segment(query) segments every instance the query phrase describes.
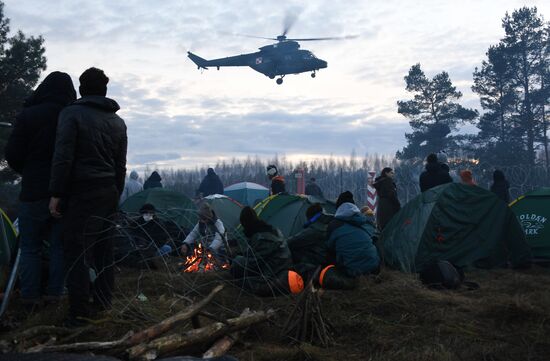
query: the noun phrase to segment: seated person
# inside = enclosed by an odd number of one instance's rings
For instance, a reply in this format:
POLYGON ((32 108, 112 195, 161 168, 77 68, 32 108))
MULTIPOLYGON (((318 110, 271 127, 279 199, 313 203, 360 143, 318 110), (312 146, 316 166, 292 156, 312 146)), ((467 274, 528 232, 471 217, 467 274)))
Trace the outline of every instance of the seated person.
POLYGON ((203 203, 200 207, 198 214, 199 216, 199 221, 185 239, 181 248, 181 253, 184 255, 191 255, 195 247, 201 244, 203 248, 209 251, 219 262, 226 263, 226 255, 225 242, 226 232, 222 220, 218 218, 213 210, 207 203, 203 203))
POLYGON ((319 203, 315 203, 308 208, 306 212, 307 221, 302 231, 287 239, 287 243, 292 255, 292 259, 296 269, 305 279, 309 279, 318 267, 325 264, 327 260, 327 252, 326 248, 327 234, 327 229, 328 225, 333 219, 333 215, 329 215, 323 212, 323 208, 319 203))
MULTIPOLYGON (((351 192, 347 191, 339 195, 336 205, 337 209, 334 218, 330 223, 327 230, 327 248, 332 265, 322 271, 321 276, 328 276, 323 271, 337 274, 339 278, 348 278, 352 279, 362 275, 373 273, 378 273, 380 268, 380 258, 372 239, 375 229, 373 222, 363 214, 355 204, 351 192)), ((323 284, 323 277, 319 277, 321 286, 329 288, 349 288, 347 287, 329 286, 323 284)))
POLYGON ((293 271, 291 254, 280 230, 259 219, 255 211, 250 207, 244 207, 240 215, 240 221, 249 247, 245 253, 234 258, 231 268, 232 275, 241 283, 242 287, 260 295, 272 295, 277 293, 300 292, 303 288, 303 281, 300 275, 293 271))

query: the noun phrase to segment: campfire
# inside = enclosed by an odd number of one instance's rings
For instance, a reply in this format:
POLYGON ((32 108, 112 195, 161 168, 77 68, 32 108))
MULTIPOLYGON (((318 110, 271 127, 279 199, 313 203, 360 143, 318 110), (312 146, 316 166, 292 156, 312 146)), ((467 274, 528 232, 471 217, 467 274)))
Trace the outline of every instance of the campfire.
POLYGON ((194 250, 192 255, 187 257, 185 262, 180 264, 182 266, 183 272, 189 273, 196 272, 203 272, 214 271, 224 269, 229 269, 230 266, 229 263, 218 260, 211 252, 207 250, 200 243, 194 250))

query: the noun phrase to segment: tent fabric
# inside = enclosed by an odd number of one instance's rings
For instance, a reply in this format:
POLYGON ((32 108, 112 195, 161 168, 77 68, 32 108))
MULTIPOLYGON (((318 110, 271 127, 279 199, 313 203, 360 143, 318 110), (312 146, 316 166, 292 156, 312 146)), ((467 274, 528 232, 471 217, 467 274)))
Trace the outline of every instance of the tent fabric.
POLYGON ((12 223, 4 211, 0 209, 0 287, 3 291, 5 287, 11 270, 11 260, 15 257, 16 249, 16 238, 17 233, 12 223))
POLYGON ((120 207, 121 210, 128 213, 138 213, 143 204, 150 203, 156 208, 158 216, 163 219, 172 221, 181 227, 188 230, 192 229, 198 220, 197 211, 197 207, 191 199, 181 193, 163 188, 151 188, 134 194, 125 200, 120 207))
POLYGON ((531 247, 534 259, 550 259, 550 188, 546 187, 535 190, 524 195, 513 201, 510 206, 522 226, 527 242, 531 247))
POLYGON ((251 182, 241 182, 229 186, 224 189, 224 194, 240 203, 241 204, 247 206, 254 206, 260 201, 268 197, 269 195, 269 189, 261 185, 251 182))
POLYGON ((520 266, 530 261, 531 253, 520 225, 511 211, 497 196, 481 187, 452 183, 438 186, 420 194, 404 206, 393 218, 383 231, 379 243, 380 250, 386 265, 409 273, 418 272, 434 260, 446 260, 460 267, 473 266, 490 268, 505 265, 509 259, 513 266, 520 266))
POLYGON ((216 214, 218 218, 220 218, 224 224, 226 230, 230 231, 235 229, 240 223, 240 213, 243 207, 236 201, 227 196, 223 195, 215 194, 202 199, 209 204, 216 214))
POLYGON ((307 222, 306 211, 313 203, 320 203, 326 213, 335 214, 336 207, 334 203, 323 199, 312 196, 297 195, 277 194, 269 197, 256 205, 255 210, 259 217, 261 219, 281 230, 285 237, 293 236, 303 229, 303 225, 307 222))

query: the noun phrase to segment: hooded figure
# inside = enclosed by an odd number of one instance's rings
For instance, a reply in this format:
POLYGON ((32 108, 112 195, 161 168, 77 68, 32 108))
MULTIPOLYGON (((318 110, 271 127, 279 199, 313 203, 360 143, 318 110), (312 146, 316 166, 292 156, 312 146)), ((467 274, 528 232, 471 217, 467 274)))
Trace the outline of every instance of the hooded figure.
POLYGON ((139 192, 143 190, 143 186, 139 180, 139 176, 137 172, 135 170, 130 173, 129 179, 126 182, 122 193, 120 199, 119 204, 121 204, 128 198, 134 194, 139 192))
POLYGON ((380 260, 377 249, 373 243, 372 238, 375 230, 373 224, 360 210, 354 203, 348 202, 343 202, 338 207, 333 220, 329 225, 327 231, 328 236, 327 243, 327 248, 329 253, 336 268, 349 277, 355 277, 366 274, 378 272, 380 265, 380 260))
POLYGON ((379 199, 376 217, 378 227, 381 231, 391 219, 401 208, 397 193, 396 185, 393 180, 395 173, 391 168, 384 168, 382 171, 380 176, 376 178, 373 187, 377 190, 377 194, 379 199))
POLYGON ((275 195, 281 193, 285 193, 286 191, 285 185, 285 181, 283 176, 279 175, 277 167, 274 165, 269 165, 266 169, 268 177, 271 181, 271 195, 275 195))
POLYGON ((506 203, 510 203, 509 181, 508 183, 503 172, 499 170, 495 170, 493 174, 493 183, 490 188, 491 192, 496 193, 497 197, 501 199, 506 203))
POLYGON ((208 168, 207 173, 200 185, 198 189, 197 193, 202 194, 202 198, 213 194, 223 194, 224 190, 223 184, 218 176, 215 172, 213 168, 208 168))
POLYGON ((5 157, 10 167, 22 176, 19 213, 19 225, 21 245, 21 266, 20 270, 21 296, 24 302, 34 303, 41 300, 42 243, 46 239, 50 244, 48 284, 45 294, 54 297, 61 297, 64 289, 64 261, 59 221, 52 218, 48 208, 50 194, 48 190, 59 114, 63 108, 76 100, 76 94, 70 75, 60 72, 52 72, 44 79, 24 105, 24 109, 17 117, 5 150, 5 157))
POLYGON ((199 244, 204 248, 210 251, 220 262, 225 263, 226 254, 225 243, 226 232, 222 220, 217 217, 213 209, 207 203, 203 203, 200 207, 198 215, 199 215, 199 221, 185 239, 181 249, 183 255, 190 255, 195 247, 199 244))
POLYGON ((306 195, 310 195, 322 198, 324 198, 322 190, 316 182, 316 178, 312 177, 305 187, 305 193, 306 195))
POLYGON ((153 171, 149 177, 145 182, 143 186, 144 191, 145 190, 151 188, 162 188, 163 186, 161 182, 162 178, 161 177, 157 171, 153 171))
POLYGON ((452 183, 452 179, 449 174, 448 167, 447 165, 443 166, 438 160, 437 155, 433 153, 427 156, 425 170, 420 176, 419 181, 421 192, 424 192, 436 186, 448 183, 452 183))

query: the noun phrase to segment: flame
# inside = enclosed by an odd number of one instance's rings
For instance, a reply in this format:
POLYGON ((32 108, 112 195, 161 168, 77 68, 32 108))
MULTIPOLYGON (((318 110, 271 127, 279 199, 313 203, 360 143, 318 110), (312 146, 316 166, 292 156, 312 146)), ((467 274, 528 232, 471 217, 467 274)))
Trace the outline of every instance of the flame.
POLYGON ((203 249, 202 244, 199 244, 194 250, 192 255, 187 257, 185 262, 180 264, 183 268, 183 272, 187 273, 200 272, 204 272, 213 271, 221 269, 229 269, 230 265, 226 262, 220 264, 221 262, 215 258, 213 254, 209 251, 203 249))

